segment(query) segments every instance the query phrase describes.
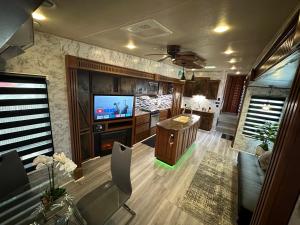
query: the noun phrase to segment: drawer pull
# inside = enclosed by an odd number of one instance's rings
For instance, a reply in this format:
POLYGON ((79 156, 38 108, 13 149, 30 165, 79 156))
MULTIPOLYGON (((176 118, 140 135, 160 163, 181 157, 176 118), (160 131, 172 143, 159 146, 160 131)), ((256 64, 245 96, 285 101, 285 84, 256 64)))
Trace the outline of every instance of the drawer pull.
POLYGON ((174 141, 174 134, 170 134, 169 140, 169 144, 172 145, 173 145, 174 141))

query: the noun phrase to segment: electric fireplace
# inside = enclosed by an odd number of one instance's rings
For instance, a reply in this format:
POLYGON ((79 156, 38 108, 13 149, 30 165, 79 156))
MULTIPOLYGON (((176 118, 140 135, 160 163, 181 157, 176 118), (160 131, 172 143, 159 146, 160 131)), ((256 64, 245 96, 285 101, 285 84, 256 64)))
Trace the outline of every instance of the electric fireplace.
POLYGON ((111 154, 112 149, 114 141, 117 141, 127 146, 131 146, 131 129, 124 129, 122 130, 115 131, 109 132, 104 132, 94 133, 94 147, 95 155, 98 156, 102 156, 106 155, 111 154))

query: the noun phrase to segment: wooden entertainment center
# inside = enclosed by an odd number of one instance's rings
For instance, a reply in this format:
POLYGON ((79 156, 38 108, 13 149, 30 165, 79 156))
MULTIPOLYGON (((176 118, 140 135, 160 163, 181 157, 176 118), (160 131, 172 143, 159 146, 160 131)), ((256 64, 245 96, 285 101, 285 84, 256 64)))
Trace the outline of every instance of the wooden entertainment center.
POLYGON ((111 65, 67 55, 66 58, 66 75, 68 94, 69 113, 71 133, 72 155, 74 160, 78 166, 76 173, 76 177, 82 176, 81 163, 84 161, 99 155, 104 155, 108 153, 112 146, 113 141, 117 140, 130 146, 156 132, 156 127, 149 128, 150 118, 149 112, 139 116, 134 114, 131 118, 100 121, 94 121, 93 114, 93 94, 114 95, 140 95, 139 91, 136 87, 141 85, 146 92, 145 95, 149 94, 154 95, 159 93, 153 93, 153 90, 147 89, 149 82, 157 83, 159 87, 159 92, 163 94, 172 94, 172 107, 168 110, 161 110, 159 113, 163 119, 180 114, 181 110, 181 103, 184 83, 178 79, 163 76, 111 65))

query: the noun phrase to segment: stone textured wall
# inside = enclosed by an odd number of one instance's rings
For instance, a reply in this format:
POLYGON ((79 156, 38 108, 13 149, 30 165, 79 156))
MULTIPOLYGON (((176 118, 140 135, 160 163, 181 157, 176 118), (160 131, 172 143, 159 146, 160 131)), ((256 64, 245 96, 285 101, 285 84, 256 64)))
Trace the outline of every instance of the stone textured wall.
POLYGON ((66 81, 65 68, 65 56, 66 54, 80 57, 105 63, 152 73, 160 74, 171 77, 177 78, 179 68, 175 66, 165 64, 126 54, 79 42, 55 36, 47 33, 35 32, 35 45, 27 50, 24 54, 10 60, 6 64, 4 70, 8 72, 22 73, 34 75, 46 75, 48 78, 48 84, 49 100, 54 143, 55 151, 62 151, 70 156, 71 152, 70 135, 68 109, 66 81))
POLYGON ((138 111, 144 109, 156 110, 163 109, 167 109, 172 107, 172 94, 167 94, 169 95, 158 95, 154 97, 150 96, 140 96, 136 97, 135 110, 138 111))
MULTIPOLYGON (((260 141, 258 141, 252 138, 246 137, 246 136, 242 134, 243 128, 245 121, 251 98, 252 95, 266 96, 283 97, 288 97, 290 89, 283 89, 273 88, 271 91, 270 88, 262 87, 248 87, 246 93, 243 107, 241 111, 241 114, 235 139, 233 148, 251 153, 255 153, 256 146, 257 147, 260 143, 260 141)), ((287 99, 281 116, 282 117, 283 116, 285 109, 287 101, 287 99)))
MULTIPOLYGON (((191 107, 193 110, 202 109, 203 107, 207 109, 206 110, 210 107, 211 107, 214 113, 214 118, 213 127, 212 129, 214 130, 216 126, 218 117, 219 117, 221 107, 221 103, 217 109, 216 104, 215 105, 216 100, 213 100, 205 99, 200 102, 198 102, 195 98, 187 97, 183 97, 182 106, 183 108, 186 103, 187 107, 191 107)), ((222 103, 223 100, 224 90, 226 82, 227 75, 226 71, 221 71, 217 72, 195 72, 195 77, 208 77, 212 80, 220 80, 219 88, 218 93, 218 98, 220 98, 222 103)), ((192 74, 190 71, 187 75, 187 79, 191 79, 192 74)))

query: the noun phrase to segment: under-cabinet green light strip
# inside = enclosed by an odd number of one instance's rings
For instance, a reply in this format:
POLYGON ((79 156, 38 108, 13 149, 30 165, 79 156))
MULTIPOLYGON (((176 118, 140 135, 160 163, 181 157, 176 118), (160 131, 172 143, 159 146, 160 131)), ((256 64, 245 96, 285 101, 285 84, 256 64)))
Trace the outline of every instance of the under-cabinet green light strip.
POLYGON ((162 167, 166 169, 173 170, 181 166, 183 163, 185 161, 192 155, 193 151, 195 148, 196 144, 194 142, 179 160, 178 160, 176 164, 172 166, 158 159, 155 159, 155 165, 162 167))

